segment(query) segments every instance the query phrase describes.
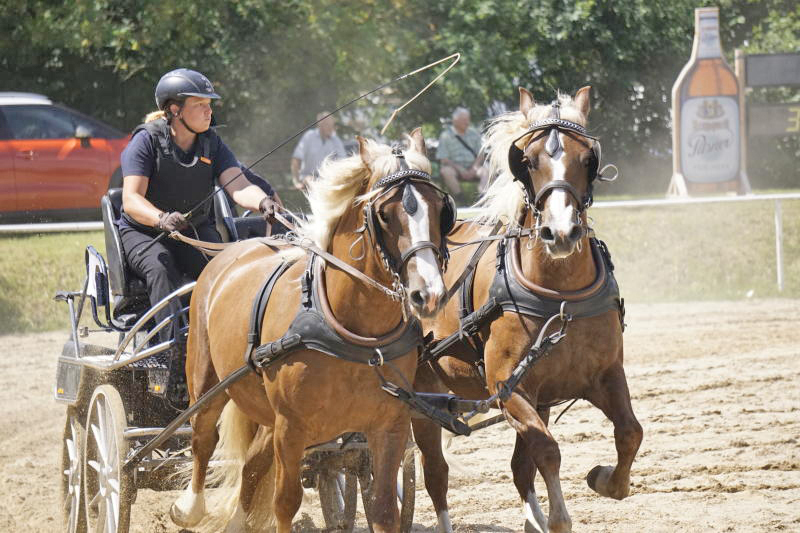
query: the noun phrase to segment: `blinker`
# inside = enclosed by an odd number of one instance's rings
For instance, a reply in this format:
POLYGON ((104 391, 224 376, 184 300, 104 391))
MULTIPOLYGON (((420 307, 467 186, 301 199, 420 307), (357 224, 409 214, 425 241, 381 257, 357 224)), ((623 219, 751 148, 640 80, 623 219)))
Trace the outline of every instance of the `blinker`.
POLYGON ((413 194, 413 190, 411 186, 407 183, 404 187, 402 201, 403 206, 405 210, 408 214, 413 216, 416 212, 418 207, 417 201, 413 194))

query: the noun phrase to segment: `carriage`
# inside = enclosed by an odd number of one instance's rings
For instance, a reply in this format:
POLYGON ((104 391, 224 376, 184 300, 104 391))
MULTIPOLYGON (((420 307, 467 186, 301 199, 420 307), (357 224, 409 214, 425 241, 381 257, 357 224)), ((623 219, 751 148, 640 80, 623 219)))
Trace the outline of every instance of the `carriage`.
MULTIPOLYGON (((500 173, 488 193, 488 218, 496 221, 489 236, 476 224, 455 224, 455 206, 424 170, 409 167, 402 150, 359 139, 360 153, 332 166, 342 175, 321 187, 338 197, 325 199, 327 218, 318 218, 322 247, 307 244, 304 263, 251 241, 232 245, 204 270, 197 283, 183 286, 151 309, 129 312, 127 303, 137 295, 129 287, 113 225, 113 197, 104 201, 110 268, 93 248, 87 249, 87 278, 82 291, 57 295, 71 307, 72 335, 59 362, 56 397, 69 405, 64 444, 65 505, 73 532, 100 518, 111 532, 128 527, 130 504, 137 487, 171 488, 169 471, 192 458, 192 484, 172 507, 175 523, 195 524, 205 513, 203 494, 217 419, 238 416, 260 426, 244 439, 250 446, 240 479, 242 499, 232 517, 242 525, 255 504, 258 485, 274 467, 274 504, 280 533, 288 533, 301 501, 301 485, 317 487, 328 528, 352 530, 359 484, 371 531, 409 531, 413 515, 414 451, 406 445, 411 421, 407 407, 425 416, 412 422, 441 531, 452 531, 446 502, 447 466, 442 455, 440 426, 464 435, 473 430, 465 421, 496 404, 518 433, 511 471, 525 509, 525 530, 567 533, 572 529, 560 485, 558 445, 547 428, 550 406, 585 397, 614 423, 617 466, 596 465, 586 476, 588 486, 602 496, 621 499, 629 494, 630 469, 643 435, 633 412, 623 367, 622 336, 624 312, 608 251, 587 225, 594 180, 613 181, 600 166, 600 144, 583 126, 589 109, 589 86, 562 97, 550 105, 535 105, 531 93, 520 87, 520 111, 501 116, 490 129, 491 167, 500 173), (147 325, 158 310, 194 291, 187 368, 200 361, 188 378, 192 406, 182 411, 184 384, 172 368, 183 368, 185 325, 169 341, 154 345, 150 342, 163 327, 184 325, 185 307, 159 324, 147 325), (116 350, 79 342, 79 318, 87 298, 101 330, 120 334, 116 350), (346 330, 328 303, 327 282, 340 312, 361 327, 365 308, 372 331, 360 336, 346 330), (246 343, 245 359, 263 372, 263 386, 254 381, 233 393, 232 384, 253 369, 242 365, 241 350, 246 343), (532 484, 538 470, 547 484, 550 514, 545 518, 532 484), (228 413, 222 398, 211 404, 216 393, 230 386, 228 393, 241 413, 228 413), (447 237, 464 240, 452 257, 447 281, 442 275, 448 262, 447 237), (317 397, 322 396, 347 398, 349 409, 332 408, 317 397), (290 364, 273 365, 299 345, 303 346, 290 364), (298 302, 300 310, 294 318, 283 312, 287 301, 298 302), (194 300, 209 301, 226 303, 198 310, 194 300), (240 304, 244 293, 253 299, 252 314, 240 304), (403 386, 390 382, 380 369, 388 368, 403 386), (348 258, 369 271, 361 272, 340 258, 348 258), (406 320, 410 308, 422 324, 406 320), (334 267, 324 271, 318 257, 334 267), (184 425, 194 413, 193 430, 184 425), (279 298, 269 304, 275 285, 279 298), (568 322, 572 333, 563 343, 568 322)), ((419 128, 407 138, 416 166, 430 168, 419 128)), ((240 221, 215 207, 223 235, 236 240, 240 221)))
MULTIPOLYGON (((71 334, 58 359, 55 393, 55 400, 67 407, 62 443, 62 497, 65 529, 70 532, 91 531, 124 532, 129 530, 131 505, 135 502, 138 489, 173 490, 178 488, 178 474, 191 460, 190 444, 192 430, 188 423, 186 382, 183 368, 188 322, 186 304, 196 282, 187 282, 156 305, 150 306, 143 281, 130 273, 125 263, 116 223, 121 209, 121 189, 111 189, 101 200, 107 260, 91 245, 85 251, 86 277, 81 291, 59 291, 54 299, 68 304, 71 334), (152 318, 159 310, 171 306, 175 310, 168 319, 156 324, 152 318), (175 332, 168 341, 157 342, 159 332, 166 327, 175 332), (89 311, 96 328, 81 325, 81 318, 89 311)), ((354 528, 359 488, 366 498, 371 490, 370 455, 362 434, 345 434, 337 439, 308 449, 303 461, 302 482, 306 488, 317 488, 326 529, 349 531, 354 528)), ((221 189, 213 198, 216 227, 226 242, 264 235, 267 228, 262 218, 236 215, 221 189)), ((413 518, 415 487, 414 446, 408 446, 398 476, 398 494, 401 506, 402 531, 409 531, 413 518)))

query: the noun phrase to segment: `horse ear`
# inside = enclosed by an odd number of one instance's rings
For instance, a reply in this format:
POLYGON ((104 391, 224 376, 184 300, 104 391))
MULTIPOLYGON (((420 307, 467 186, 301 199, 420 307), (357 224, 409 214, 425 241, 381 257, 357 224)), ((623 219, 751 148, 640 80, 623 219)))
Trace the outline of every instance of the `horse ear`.
POLYGON ((424 138, 421 127, 417 127, 410 133, 410 137, 416 150, 427 157, 427 152, 424 138))
POLYGON ((367 140, 357 134, 356 138, 358 142, 359 146, 359 153, 364 164, 369 168, 371 161, 371 157, 368 150, 367 145, 367 140))
POLYGON ((573 100, 576 106, 580 111, 584 117, 588 117, 591 106, 590 99, 590 94, 591 86, 584 86, 576 92, 575 96, 573 100))
POLYGON ((535 105, 534 98, 531 92, 526 89, 522 87, 519 87, 520 103, 520 110, 523 114, 527 116, 528 112, 535 105))

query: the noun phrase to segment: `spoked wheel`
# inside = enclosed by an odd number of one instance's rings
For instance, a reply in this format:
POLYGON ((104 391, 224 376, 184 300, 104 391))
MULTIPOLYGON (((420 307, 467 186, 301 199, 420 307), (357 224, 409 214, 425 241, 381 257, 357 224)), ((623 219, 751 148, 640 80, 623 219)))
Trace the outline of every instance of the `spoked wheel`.
POLYGON ((62 441, 62 462, 61 492, 63 523, 63 530, 69 533, 85 533, 87 529, 84 505, 83 470, 83 450, 85 434, 84 424, 75 408, 71 407, 67 410, 66 421, 62 441))
MULTIPOLYGON (((412 530, 415 501, 416 479, 415 454, 415 446, 410 442, 406 449, 397 477, 397 493, 400 506, 400 533, 407 533, 412 530)), ((371 467, 359 476, 359 482, 361 486, 361 492, 370 533, 373 532, 370 505, 372 501, 372 478, 371 467)))
POLYGON ((318 480, 318 491, 325 524, 327 530, 352 532, 354 526, 357 502, 358 484, 356 475, 346 470, 334 471, 326 469, 320 472, 318 480))
POLYGON ((105 384, 96 389, 91 399, 86 426, 84 479, 87 523, 90 531, 108 533, 127 533, 129 529, 131 502, 136 491, 130 472, 123 470, 122 466, 128 450, 128 444, 122 435, 126 425, 125 410, 120 396, 116 389, 110 385, 105 384))

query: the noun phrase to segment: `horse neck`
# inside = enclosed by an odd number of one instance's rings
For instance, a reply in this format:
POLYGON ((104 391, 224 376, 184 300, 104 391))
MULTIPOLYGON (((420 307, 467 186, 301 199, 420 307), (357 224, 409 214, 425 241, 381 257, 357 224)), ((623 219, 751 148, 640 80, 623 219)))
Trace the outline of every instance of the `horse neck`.
MULTIPOLYGON (((326 291, 331 309, 336 319, 347 329, 362 336, 378 336, 388 333, 398 325, 403 318, 402 304, 392 300, 381 291, 361 281, 338 269, 328 266, 325 270, 326 291)), ((354 231, 362 225, 362 209, 352 208, 345 213, 339 221, 332 237, 329 252, 336 257, 357 269, 384 286, 391 287, 392 279, 379 259, 373 242, 366 235, 361 242, 350 248, 360 235, 354 231), (353 259, 352 255, 358 257, 364 255, 359 259, 353 259)))
MULTIPOLYGON (((588 236, 584 235, 581 239, 580 248, 564 259, 554 259, 549 256, 544 245, 540 239, 536 239, 532 247, 528 246, 530 242, 527 238, 519 240, 519 253, 521 269, 526 279, 542 287, 555 290, 566 291, 576 291, 587 287, 595 281, 597 273, 588 236)), ((533 215, 529 209, 525 216, 523 227, 528 228, 533 228, 535 224, 533 215)), ((586 217, 584 212, 581 217, 586 217)))

